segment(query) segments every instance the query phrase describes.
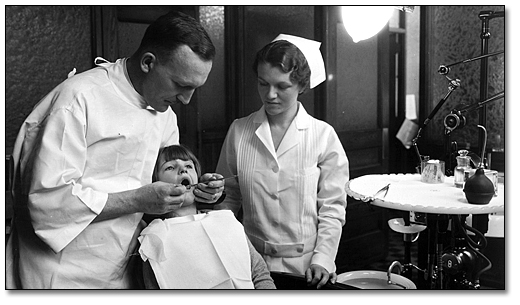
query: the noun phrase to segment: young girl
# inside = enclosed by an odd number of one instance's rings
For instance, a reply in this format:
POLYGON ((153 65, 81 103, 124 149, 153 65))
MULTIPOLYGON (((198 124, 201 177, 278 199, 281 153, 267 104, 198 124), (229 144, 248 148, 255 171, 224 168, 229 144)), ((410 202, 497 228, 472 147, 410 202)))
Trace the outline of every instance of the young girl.
POLYGON ((275 289, 274 283, 264 261, 248 240, 241 225, 230 211, 199 212, 192 193, 201 171, 199 162, 193 153, 184 145, 171 145, 160 151, 154 171, 153 180, 185 185, 188 189, 181 207, 152 221, 142 232, 139 238, 141 245, 139 252, 144 261, 143 271, 145 287, 149 289, 204 289, 208 288, 225 289, 235 288, 256 289, 275 289))
POLYGON ((176 184, 182 184, 187 186, 187 190, 184 201, 180 208, 167 214, 162 215, 162 218, 169 218, 197 214, 197 207, 195 201, 195 197, 193 194, 194 187, 198 182, 198 178, 201 171, 200 163, 194 154, 184 145, 173 145, 163 148, 160 152, 155 166, 152 180, 153 182, 160 181, 176 184))

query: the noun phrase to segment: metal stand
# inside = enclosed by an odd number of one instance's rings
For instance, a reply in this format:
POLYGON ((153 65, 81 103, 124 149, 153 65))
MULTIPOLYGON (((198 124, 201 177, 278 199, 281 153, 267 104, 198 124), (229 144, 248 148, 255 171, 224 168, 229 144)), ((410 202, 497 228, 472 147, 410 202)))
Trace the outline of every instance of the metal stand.
POLYGON ((395 232, 402 233, 403 235, 404 248, 405 252, 404 257, 404 263, 402 266, 402 275, 407 278, 411 280, 412 278, 412 270, 415 269, 424 273, 427 270, 422 270, 417 266, 412 263, 411 256, 411 247, 412 243, 418 240, 420 233, 426 229, 426 225, 416 224, 412 224, 410 221, 410 211, 402 211, 403 218, 395 218, 388 221, 389 227, 395 232))
POLYGON ((474 228, 470 227, 465 224, 465 215, 431 214, 427 214, 426 217, 428 229, 427 240, 427 260, 424 277, 429 289, 439 290, 442 289, 480 289, 480 275, 491 268, 491 261, 478 250, 484 249, 486 245, 486 240, 483 234, 474 228), (479 241, 475 242, 467 233, 466 230, 473 232, 479 241), (483 261, 485 264, 484 268, 481 266, 483 261), (451 223, 451 230, 447 229, 451 223))
MULTIPOLYGON (((491 36, 489 29, 489 21, 494 18, 499 17, 505 17, 505 11, 498 12, 488 11, 480 11, 479 17, 482 22, 481 36, 481 56, 484 56, 481 60, 480 81, 480 100, 486 100, 488 97, 488 52, 489 39, 491 36)), ((486 127, 487 119, 487 112, 485 107, 482 107, 479 111, 479 125, 486 127)), ((481 130, 479 130, 479 142, 478 151, 481 151, 483 149, 484 137, 484 132, 481 130)))
POLYGON ((436 106, 429 115, 423 123, 421 127, 419 129, 415 138, 412 140, 412 144, 415 150, 418 157, 419 163, 422 161, 422 158, 418 148, 417 142, 420 137, 422 133, 422 131, 435 115, 439 110, 440 108, 446 101, 453 91, 460 87, 460 80, 458 79, 452 79, 447 76, 445 76, 448 80, 449 82, 448 91, 446 95, 438 102, 436 106))

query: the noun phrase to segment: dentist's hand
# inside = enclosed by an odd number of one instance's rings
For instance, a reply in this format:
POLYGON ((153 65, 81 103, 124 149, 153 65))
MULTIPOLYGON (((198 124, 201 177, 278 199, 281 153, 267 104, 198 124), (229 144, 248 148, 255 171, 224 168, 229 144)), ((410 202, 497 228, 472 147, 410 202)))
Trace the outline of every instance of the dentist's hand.
POLYGON ((164 214, 175 210, 181 207, 185 200, 187 194, 185 186, 178 184, 174 184, 158 181, 151 184, 143 186, 137 190, 139 195, 141 204, 139 210, 144 213, 149 214, 164 214))
POLYGON ((168 183, 159 181, 141 187, 137 189, 108 194, 108 198, 104 207, 100 214, 96 217, 94 221, 100 221, 114 218, 129 214, 137 213, 154 214, 156 215, 168 213, 181 207, 186 198, 186 187, 182 185, 168 183))
POLYGON ((225 181, 219 180, 224 178, 222 175, 214 173, 206 173, 200 177, 199 182, 193 192, 196 198, 194 199, 198 202, 211 204, 216 202, 221 197, 224 190, 225 181))

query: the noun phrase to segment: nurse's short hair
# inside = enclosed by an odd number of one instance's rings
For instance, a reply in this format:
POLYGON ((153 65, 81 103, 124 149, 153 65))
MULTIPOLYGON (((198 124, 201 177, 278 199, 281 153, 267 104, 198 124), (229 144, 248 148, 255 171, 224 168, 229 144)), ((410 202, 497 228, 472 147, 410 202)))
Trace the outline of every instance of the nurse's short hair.
POLYGON ((258 65, 261 63, 267 63, 280 68, 285 73, 290 73, 290 79, 295 83, 299 84, 302 89, 302 93, 309 89, 311 70, 305 57, 301 51, 293 44, 285 40, 279 40, 269 43, 257 52, 255 60, 253 64, 253 70, 258 77, 258 65))
POLYGON ((190 16, 178 11, 172 11, 160 17, 148 26, 140 44, 139 48, 136 53, 142 53, 151 50, 156 51, 158 56, 166 57, 182 45, 186 45, 204 61, 210 61, 215 58, 216 50, 207 32, 197 20, 190 16))
POLYGON ((166 162, 178 159, 185 161, 192 161, 194 164, 196 172, 199 178, 201 174, 201 168, 199 160, 187 146, 181 144, 175 145, 167 146, 161 149, 160 149, 154 169, 152 182, 157 182, 157 174, 159 170, 161 158, 162 157, 166 162))

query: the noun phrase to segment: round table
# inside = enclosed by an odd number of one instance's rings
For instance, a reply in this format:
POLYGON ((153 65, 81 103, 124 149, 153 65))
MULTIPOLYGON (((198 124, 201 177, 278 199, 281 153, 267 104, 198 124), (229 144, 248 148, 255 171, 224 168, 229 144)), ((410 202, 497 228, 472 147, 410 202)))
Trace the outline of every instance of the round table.
POLYGON ((372 196, 383 187, 390 184, 387 194, 384 197, 384 192, 377 196, 371 203, 377 206, 393 209, 407 211, 435 214, 490 214, 504 212, 504 184, 498 183, 498 195, 492 198, 488 204, 481 205, 467 203, 463 189, 454 187, 454 177, 446 177, 444 183, 432 184, 422 182, 420 174, 376 174, 363 176, 350 180, 346 185, 346 190, 347 194, 355 199, 363 200, 372 196))

